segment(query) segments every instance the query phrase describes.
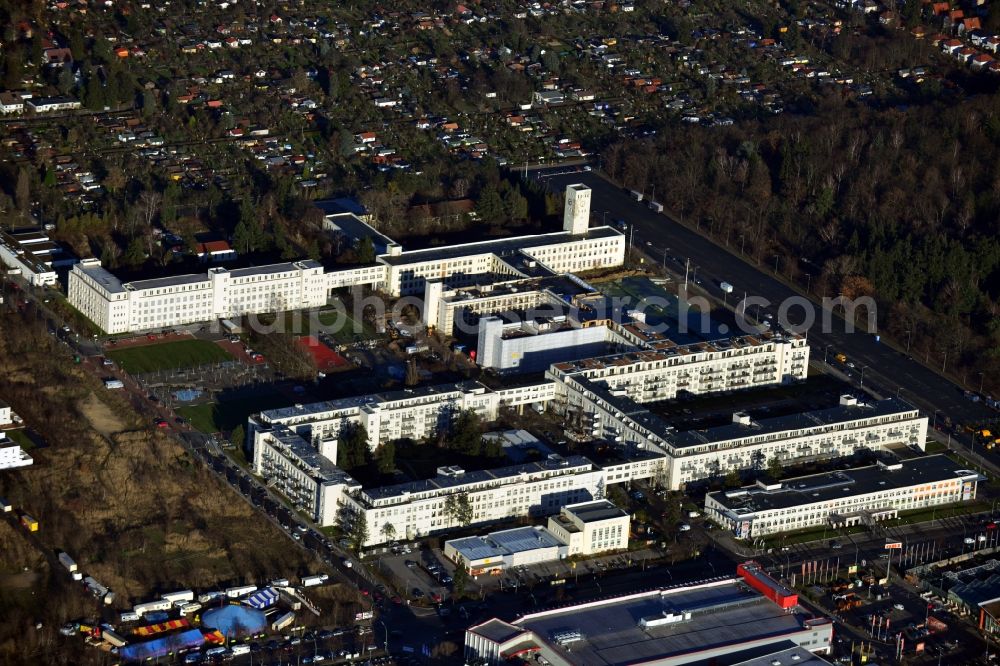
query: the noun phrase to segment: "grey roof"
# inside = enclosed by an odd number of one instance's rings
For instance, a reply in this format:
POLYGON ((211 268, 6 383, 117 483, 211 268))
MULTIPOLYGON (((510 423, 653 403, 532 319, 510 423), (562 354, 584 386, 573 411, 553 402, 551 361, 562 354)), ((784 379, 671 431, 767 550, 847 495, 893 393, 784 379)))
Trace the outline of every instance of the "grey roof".
POLYGON ((368 489, 363 492, 373 500, 392 498, 410 494, 433 491, 492 480, 501 480, 516 477, 522 474, 531 474, 543 471, 564 469, 569 470, 579 469, 588 470, 593 467, 593 463, 583 456, 573 455, 568 457, 555 456, 542 461, 478 471, 466 472, 456 476, 437 476, 433 478, 368 489))
POLYGON ((390 265, 402 265, 461 258, 481 254, 494 254, 502 257, 514 257, 523 251, 538 247, 592 238, 610 238, 621 236, 621 232, 609 227, 597 227, 589 229, 585 234, 576 235, 563 231, 551 233, 483 241, 465 244, 409 251, 405 251, 397 256, 380 255, 379 260, 390 265))
POLYGON ((491 533, 486 537, 487 541, 493 544, 506 553, 510 554, 529 551, 541 548, 558 547, 564 545, 545 528, 536 526, 529 526, 491 533))
POLYGON ((549 651, 566 663, 591 666, 639 663, 673 657, 672 663, 688 663, 681 657, 716 649, 736 651, 747 642, 772 637, 777 643, 807 629, 812 617, 800 612, 788 612, 734 579, 709 584, 662 590, 529 615, 517 620, 515 624, 531 630, 543 645, 542 655, 549 651), (662 618, 666 614, 682 615, 691 612, 690 618, 654 626, 639 626, 642 619, 662 618), (578 632, 579 639, 562 646, 556 636, 567 631, 578 632))
POLYGON ((110 293, 120 293, 126 290, 120 280, 109 271, 102 266, 94 265, 85 265, 81 263, 74 266, 74 270, 81 271, 90 277, 110 293))
POLYGON ((481 389, 489 390, 481 383, 471 380, 467 380, 446 384, 442 384, 357 396, 266 410, 260 413, 264 420, 270 422, 296 417, 303 417, 306 421, 310 415, 344 410, 387 402, 425 397, 452 392, 467 392, 481 389))
POLYGON ((515 626, 501 620, 494 618, 483 623, 469 628, 468 631, 472 632, 495 642, 500 643, 504 642, 521 634, 522 630, 515 626))
POLYGON ((288 262, 243 268, 233 269, 229 271, 232 277, 242 277, 260 275, 266 275, 285 272, 293 272, 301 269, 322 268, 322 264, 316 261, 309 259, 305 259, 293 262, 288 262))
POLYGON ((300 463, 298 468, 306 470, 310 477, 321 483, 344 483, 350 485, 358 485, 350 475, 338 467, 298 435, 285 427, 279 426, 270 432, 271 436, 285 447, 287 457, 300 463))
POLYGON ((805 476, 783 480, 778 488, 769 490, 759 484, 735 490, 711 492, 709 496, 724 507, 741 515, 800 506, 896 488, 903 488, 957 478, 978 477, 976 472, 963 467, 944 455, 933 455, 904 461, 891 466, 877 465, 805 476))
POLYGON ((485 540, 485 538, 476 536, 478 537, 468 537, 446 541, 446 546, 449 545, 461 554, 467 561, 476 561, 488 558, 500 558, 505 554, 501 549, 485 540))
POLYGON ((581 522, 586 523, 596 522, 628 516, 628 514, 608 500, 594 500, 596 501, 574 504, 563 507, 563 510, 577 517, 581 522))
POLYGON ((209 279, 207 274, 186 274, 175 276, 133 281, 125 284, 125 288, 133 291, 146 290, 160 288, 167 288, 176 286, 203 283, 207 284, 209 279))
POLYGON ((684 448, 698 446, 714 442, 721 442, 745 437, 770 434, 849 422, 866 418, 885 416, 917 410, 914 406, 898 398, 888 398, 883 400, 853 405, 840 405, 825 409, 758 420, 746 425, 734 423, 707 429, 672 433, 666 438, 675 448, 684 448))

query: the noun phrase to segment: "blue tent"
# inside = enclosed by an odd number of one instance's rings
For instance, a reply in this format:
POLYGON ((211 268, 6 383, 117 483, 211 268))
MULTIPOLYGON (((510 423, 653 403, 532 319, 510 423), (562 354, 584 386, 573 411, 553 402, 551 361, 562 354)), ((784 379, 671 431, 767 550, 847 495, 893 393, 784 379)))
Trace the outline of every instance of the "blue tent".
POLYGON ((270 607, 276 603, 279 595, 274 589, 269 587, 260 590, 252 594, 242 602, 259 610, 270 607))

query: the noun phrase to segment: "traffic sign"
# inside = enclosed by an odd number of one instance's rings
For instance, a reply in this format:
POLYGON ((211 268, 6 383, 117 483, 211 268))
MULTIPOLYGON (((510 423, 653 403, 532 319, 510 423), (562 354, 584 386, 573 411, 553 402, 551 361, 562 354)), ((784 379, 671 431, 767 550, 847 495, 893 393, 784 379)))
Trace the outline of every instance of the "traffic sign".
POLYGON ((888 550, 895 549, 902 549, 902 542, 896 541, 887 541, 884 548, 888 550))

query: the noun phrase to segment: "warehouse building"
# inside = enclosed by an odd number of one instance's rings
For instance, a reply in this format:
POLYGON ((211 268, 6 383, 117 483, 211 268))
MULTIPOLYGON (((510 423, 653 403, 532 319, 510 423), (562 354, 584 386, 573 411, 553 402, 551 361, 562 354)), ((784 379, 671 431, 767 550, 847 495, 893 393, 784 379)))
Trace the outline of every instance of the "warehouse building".
POLYGON ((525 566, 562 559, 567 555, 568 546, 544 528, 535 526, 517 528, 492 533, 482 537, 470 537, 446 541, 444 545, 444 555, 460 566, 468 570, 471 575, 490 575, 521 566, 525 566))
POLYGON ((494 618, 465 630, 465 662, 480 661, 491 666, 508 663, 512 659, 533 660, 538 663, 578 666, 642 664, 646 666, 679 666, 689 664, 774 664, 779 655, 787 655, 789 664, 827 663, 820 656, 831 652, 833 625, 829 619, 814 617, 799 607, 785 609, 748 586, 740 578, 725 578, 589 602, 525 615, 510 623, 494 618))
POLYGON ((900 511, 920 509, 975 499, 979 482, 985 479, 975 471, 963 468, 945 455, 933 455, 890 464, 879 463, 872 466, 787 479, 771 483, 761 481, 745 488, 707 493, 705 500, 706 516, 738 537, 747 539, 795 530, 827 525, 836 528, 875 523, 897 517, 900 511))

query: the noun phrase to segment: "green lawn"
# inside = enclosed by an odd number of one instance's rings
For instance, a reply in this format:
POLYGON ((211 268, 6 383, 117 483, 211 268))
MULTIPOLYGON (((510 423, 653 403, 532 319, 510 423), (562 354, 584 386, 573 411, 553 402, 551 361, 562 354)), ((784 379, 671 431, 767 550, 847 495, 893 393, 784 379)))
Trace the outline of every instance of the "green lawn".
POLYGON ((175 408, 177 414, 189 420, 192 426, 198 430, 206 433, 225 432, 230 432, 238 425, 245 425, 249 415, 264 409, 280 407, 288 403, 277 395, 268 393, 268 394, 246 398, 240 398, 217 402, 175 408))
POLYGON ((23 450, 28 451, 34 448, 35 444, 24 429, 5 430, 6 436, 11 440, 17 444, 20 445, 23 450))
POLYGON ((127 372, 134 374, 140 374, 159 371, 193 367, 233 360, 232 356, 217 344, 201 340, 183 340, 110 351, 106 355, 127 372))
MULTIPOLYGON (((357 321, 346 314, 342 324, 338 330, 327 330, 326 333, 339 342, 344 343, 353 342, 356 338, 365 339, 371 339, 377 337, 375 330, 369 323, 365 322, 359 326, 357 321)), ((334 311, 321 312, 318 318, 320 323, 324 328, 334 325, 337 321, 337 313, 334 311)))

